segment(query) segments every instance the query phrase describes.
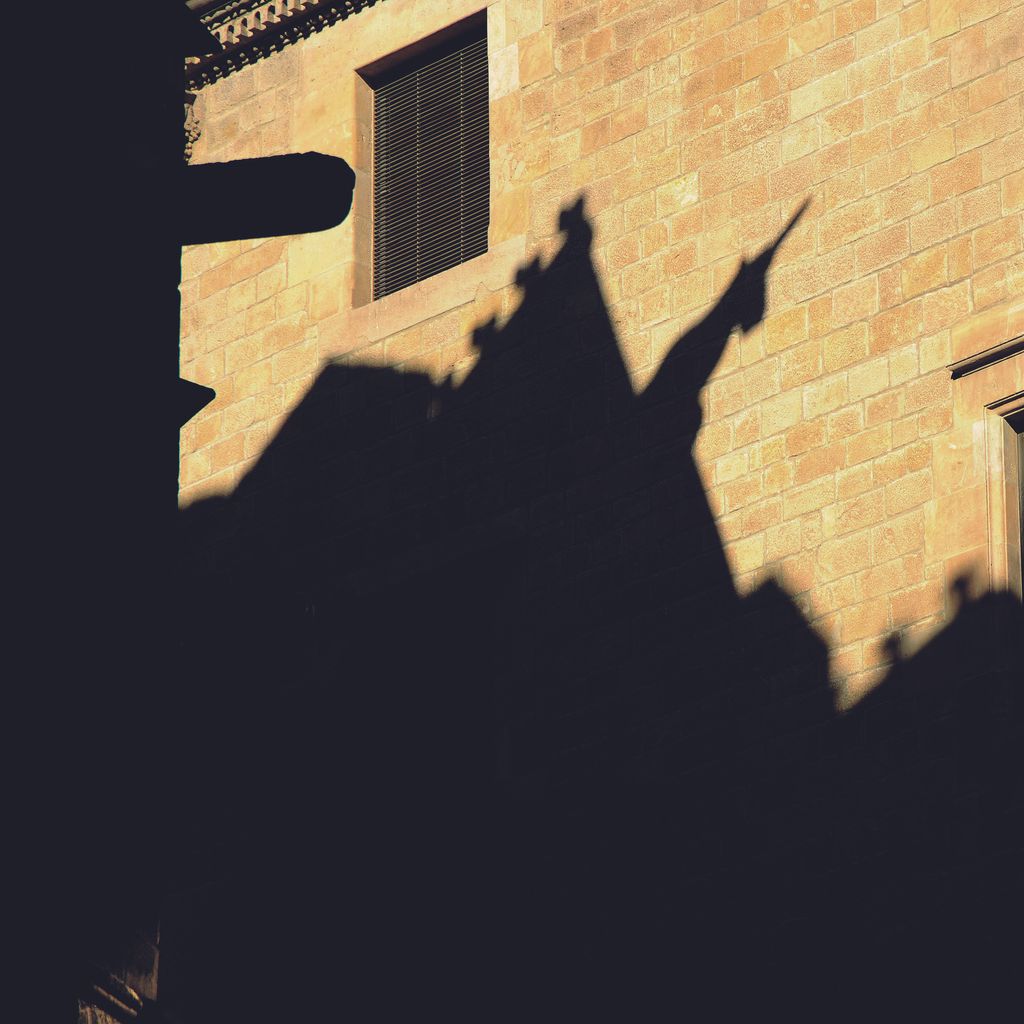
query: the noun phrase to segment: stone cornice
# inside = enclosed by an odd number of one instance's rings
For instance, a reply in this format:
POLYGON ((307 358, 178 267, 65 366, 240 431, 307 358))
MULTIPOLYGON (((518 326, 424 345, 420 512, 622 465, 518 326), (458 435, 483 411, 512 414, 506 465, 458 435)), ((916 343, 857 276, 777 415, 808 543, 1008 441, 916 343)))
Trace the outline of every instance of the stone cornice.
POLYGON ((381 0, 227 0, 220 4, 194 3, 190 5, 203 24, 222 44, 223 51, 191 59, 185 65, 186 89, 194 92, 304 38, 379 2, 381 0))
POLYGON ((1024 335, 1020 335, 948 365, 951 376, 954 380, 966 375, 986 368, 995 363, 1024 351, 1024 335))
POLYGON ((108 1021, 112 1024, 135 1024, 143 1009, 143 1001, 137 992, 122 980, 97 966, 91 965, 84 976, 80 979, 78 997, 80 1021, 108 1021))

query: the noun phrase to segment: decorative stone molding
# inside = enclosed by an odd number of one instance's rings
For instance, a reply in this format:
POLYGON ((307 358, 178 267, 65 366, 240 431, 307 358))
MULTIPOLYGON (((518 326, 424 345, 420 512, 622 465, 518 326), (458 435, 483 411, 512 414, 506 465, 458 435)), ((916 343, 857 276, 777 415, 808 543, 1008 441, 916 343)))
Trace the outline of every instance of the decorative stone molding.
POLYGON ((192 157, 194 145, 202 133, 194 108, 195 94, 186 92, 184 99, 184 161, 187 165, 192 157))
POLYGON ((189 59, 185 65, 186 89, 197 90, 252 64, 291 43, 307 37, 373 5, 381 0, 258 0, 231 0, 223 4, 205 4, 200 0, 189 5, 200 17, 201 22, 223 46, 222 52, 189 59))
POLYGON ((1024 433, 1024 389, 987 403, 984 424, 986 451, 990 582, 992 586, 1011 591, 1019 600, 1024 599, 1021 554, 1022 532, 1021 517, 1024 512, 1024 490, 1021 483, 1024 472, 1020 435, 1024 433))
POLYGON ((138 1021, 144 1005, 141 996, 123 981, 103 969, 92 967, 81 981, 78 999, 78 1024, 134 1024, 138 1021))

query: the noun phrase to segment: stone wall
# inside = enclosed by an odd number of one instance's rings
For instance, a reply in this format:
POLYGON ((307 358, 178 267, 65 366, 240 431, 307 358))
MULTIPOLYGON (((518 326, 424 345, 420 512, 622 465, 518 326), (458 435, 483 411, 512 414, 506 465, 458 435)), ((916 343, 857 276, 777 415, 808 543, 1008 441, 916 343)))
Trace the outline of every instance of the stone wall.
POLYGON ((216 388, 219 397, 182 430, 183 640, 194 675, 181 702, 204 711, 188 770, 211 831, 244 848, 245 880, 196 934, 234 936, 240 978, 260 956, 323 980, 338 970, 398 1002, 387 964, 400 964, 406 990, 467 998, 539 991, 552 969, 586 992, 585 972, 673 980, 685 962, 687 991, 748 996, 770 983, 835 991, 849 978, 900 981, 924 1000, 957 979, 978 992, 1010 974, 1014 827, 1020 796, 1019 599, 1008 594, 1009 453, 1003 420, 1024 388, 1024 354, 971 361, 1023 333, 1024 7, 1019 2, 508 0, 487 4, 491 102, 491 242, 488 254, 377 302, 367 302, 369 97, 357 71, 481 8, 481 0, 386 0, 199 90, 197 162, 316 150, 347 159, 359 176, 352 215, 321 234, 194 247, 183 254, 181 375, 216 388))
POLYGON ((474 361, 471 332, 491 317, 508 318, 520 300, 513 278, 519 265, 558 249, 558 211, 583 193, 594 228, 594 264, 634 389, 641 394, 671 347, 721 294, 741 259, 766 245, 805 198, 811 206, 772 266, 764 323, 731 340, 701 397, 703 420, 696 456, 737 586, 746 592, 766 578, 780 579, 830 646, 833 678, 856 696, 886 669, 886 636, 898 630, 913 644, 946 617, 949 582, 970 569, 983 589, 990 580, 984 404, 1022 388, 1020 356, 974 380, 951 383, 947 364, 1021 333, 1024 25, 1020 4, 874 1, 782 3, 492 3, 487 9, 491 72, 492 194, 491 250, 486 256, 375 304, 353 305, 369 224, 367 126, 357 69, 482 7, 478 1, 429 6, 388 0, 200 91, 196 107, 203 128, 195 162, 315 150, 344 157, 361 172, 354 213, 337 229, 313 235, 195 247, 184 255, 182 374, 218 389, 218 399, 182 433, 181 501, 231 492, 328 360, 391 366, 458 382, 474 361))

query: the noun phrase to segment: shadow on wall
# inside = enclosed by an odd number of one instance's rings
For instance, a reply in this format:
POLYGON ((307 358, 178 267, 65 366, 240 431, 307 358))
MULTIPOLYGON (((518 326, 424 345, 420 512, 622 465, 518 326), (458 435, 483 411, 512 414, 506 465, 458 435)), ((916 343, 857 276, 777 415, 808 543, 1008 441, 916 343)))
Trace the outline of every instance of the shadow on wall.
POLYGON ((946 630, 846 715, 835 713, 825 646, 775 582, 738 596, 691 452, 702 419, 698 398, 732 331, 759 323, 774 246, 742 270, 705 318, 678 341, 645 393, 634 395, 590 258, 591 231, 581 201, 563 212, 564 248, 546 265, 521 270, 522 305, 502 328, 484 324, 475 335, 480 360, 459 388, 389 369, 329 365, 232 497, 201 502, 181 513, 182 666, 158 742, 162 790, 161 870, 178 891, 163 913, 161 1004, 182 1023, 338 1016, 387 1021, 431 1006, 459 1019, 585 1019, 623 998, 687 1010, 789 1005, 801 996, 843 1001, 896 984, 917 1008, 957 993, 990 994, 1016 974, 1022 815, 1020 605, 1004 594, 964 602, 946 630))

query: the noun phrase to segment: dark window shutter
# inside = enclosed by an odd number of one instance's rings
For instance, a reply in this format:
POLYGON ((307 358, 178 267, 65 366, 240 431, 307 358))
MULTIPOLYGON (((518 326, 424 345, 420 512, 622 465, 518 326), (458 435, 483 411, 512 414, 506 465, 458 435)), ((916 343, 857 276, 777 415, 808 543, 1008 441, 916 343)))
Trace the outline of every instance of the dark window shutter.
POLYGON ((377 299, 486 252, 489 215, 489 135, 487 49, 485 35, 447 48, 443 54, 434 53, 374 89, 374 124, 373 297, 377 299))

